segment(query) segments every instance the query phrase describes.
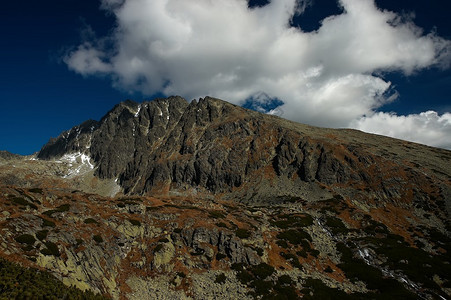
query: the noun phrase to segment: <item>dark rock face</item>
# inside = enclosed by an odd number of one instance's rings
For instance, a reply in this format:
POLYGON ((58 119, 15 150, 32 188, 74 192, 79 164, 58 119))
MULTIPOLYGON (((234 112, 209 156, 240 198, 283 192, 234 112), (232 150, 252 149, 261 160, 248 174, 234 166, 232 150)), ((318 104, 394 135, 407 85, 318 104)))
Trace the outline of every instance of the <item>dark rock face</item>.
POLYGON ((119 104, 104 117, 100 122, 88 121, 62 134, 59 138, 51 140, 40 152, 38 157, 42 159, 61 156, 69 152, 83 152, 91 155, 98 167, 95 173, 101 178, 113 178, 119 176, 121 184, 127 192, 142 193, 151 190, 153 186, 165 182, 203 187, 213 192, 227 191, 242 184, 245 176, 267 165, 273 164, 278 176, 290 176, 297 172, 303 180, 312 181, 316 179, 330 183, 345 179, 344 168, 331 157, 317 149, 312 149, 309 143, 301 140, 300 136, 279 128, 278 131, 283 135, 277 145, 271 143, 268 148, 261 144, 275 141, 262 141, 262 135, 266 134, 261 128, 270 126, 262 116, 219 100, 208 98, 189 104, 181 97, 172 97, 138 105, 130 101, 119 104))
POLYGON ((189 103, 178 96, 139 104, 131 101, 118 104, 99 121, 88 121, 64 133, 44 146, 38 156, 41 160, 2 160, 0 151, 0 231, 0 255, 51 270, 68 283, 110 294, 114 299, 185 298, 184 290, 196 299, 216 298, 219 294, 235 300, 249 295, 272 298, 331 297, 427 299, 450 297, 450 259, 451 171, 449 167, 451 151, 443 150, 351 130, 337 130, 311 127, 244 109, 216 99, 207 98, 189 103), (118 191, 112 180, 99 179, 116 179, 127 195, 101 196, 93 194, 102 189, 118 191), (90 156, 88 171, 76 172, 69 178, 64 175, 86 165, 86 155, 90 156), (45 161, 72 153, 81 153, 55 161, 45 161), (86 193, 81 191, 87 184, 95 186, 86 193), (74 157, 80 160, 74 169, 71 163, 74 157), (97 190, 95 184, 102 181, 107 183, 97 190))
POLYGON ((252 265, 256 265, 260 263, 261 259, 255 251, 249 247, 244 246, 242 241, 232 233, 227 233, 216 228, 209 229, 202 227, 192 228, 182 230, 181 233, 172 233, 172 240, 183 240, 185 245, 192 248, 199 253, 205 253, 209 246, 217 247, 219 253, 227 256, 232 263, 244 263, 252 265))
MULTIPOLYGON (((145 194, 156 189, 200 188, 215 194, 227 193, 262 180, 272 181, 279 178, 342 188, 351 188, 354 195, 356 186, 364 186, 380 198, 401 198, 412 193, 412 177, 419 184, 430 184, 425 173, 414 165, 415 156, 428 151, 437 156, 451 156, 448 150, 438 150, 433 153, 430 147, 422 146, 387 138, 370 135, 350 130, 321 129, 295 123, 242 108, 223 101, 207 97, 190 103, 180 97, 170 97, 140 104, 128 101, 118 104, 99 121, 88 121, 64 133, 44 146, 37 157, 41 159, 58 157, 71 152, 80 152, 90 155, 97 167, 95 173, 99 178, 117 178, 125 193, 134 194, 145 194)), ((440 163, 427 168, 438 170, 440 163)), ((438 175, 447 173, 439 170, 438 175)), ((286 196, 290 191, 282 191, 286 196)))
POLYGON ((93 120, 89 120, 77 126, 76 126, 69 130, 64 132, 57 138, 52 138, 39 152, 37 157, 40 159, 48 159, 56 157, 60 157, 67 153, 78 152, 84 153, 88 151, 90 145, 92 134, 98 127, 98 122, 93 120))

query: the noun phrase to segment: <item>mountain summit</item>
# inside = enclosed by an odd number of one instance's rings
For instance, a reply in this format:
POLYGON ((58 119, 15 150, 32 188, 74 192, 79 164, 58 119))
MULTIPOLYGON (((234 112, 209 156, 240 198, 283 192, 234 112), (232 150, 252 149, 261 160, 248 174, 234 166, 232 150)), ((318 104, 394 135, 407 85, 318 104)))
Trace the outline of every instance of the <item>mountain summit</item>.
POLYGON ((12 298, 23 297, 29 293, 46 297, 49 287, 60 283, 86 290, 114 299, 360 299, 431 299, 451 297, 451 223, 451 151, 346 129, 330 129, 307 126, 242 108, 218 99, 208 97, 189 102, 179 96, 142 103, 127 101, 118 104, 99 121, 89 120, 51 139, 35 157, 22 157, 4 153, 0 156, 0 264, 11 270, 5 274, 30 274, 22 267, 44 269, 57 277, 43 285, 32 282, 25 286, 36 287, 32 291, 18 288, 19 277, 0 278, 8 288, 0 291, 0 297, 12 298), (21 264, 13 267, 3 259, 21 264))
MULTIPOLYGON (((87 121, 49 141, 36 156, 40 159, 55 159, 71 153, 82 153, 91 157, 96 167, 95 176, 104 179, 116 179, 125 194, 145 195, 163 191, 184 191, 193 189, 214 195, 223 194, 228 198, 246 202, 262 202, 275 200, 279 197, 299 197, 309 200, 316 200, 324 189, 353 197, 371 194, 373 199, 397 201, 427 201, 427 192, 420 187, 428 185, 439 194, 450 193, 449 186, 432 182, 434 178, 449 181, 449 171, 442 161, 451 157, 448 151, 346 129, 339 130, 311 127, 242 108, 220 100, 208 97, 189 103, 181 97, 170 97, 140 104, 130 101, 119 103, 99 121, 87 121), (361 186, 365 187, 365 191, 358 191, 361 186)), ((450 206, 445 209, 450 213, 450 206)))

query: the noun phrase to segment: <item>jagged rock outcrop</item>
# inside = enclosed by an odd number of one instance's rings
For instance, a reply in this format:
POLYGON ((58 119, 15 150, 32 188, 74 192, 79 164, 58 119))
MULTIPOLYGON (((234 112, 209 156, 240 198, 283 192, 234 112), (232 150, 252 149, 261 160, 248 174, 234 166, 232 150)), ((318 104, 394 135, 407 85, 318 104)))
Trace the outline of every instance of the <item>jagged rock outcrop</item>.
MULTIPOLYGON (((412 187, 412 180, 417 185, 434 185, 433 190, 442 190, 441 195, 449 193, 449 186, 440 187, 431 182, 431 176, 448 180, 445 168, 441 161, 444 157, 450 160, 451 154, 447 151, 388 138, 366 134, 353 130, 335 130, 310 127, 242 108, 220 100, 208 97, 190 103, 178 96, 139 104, 132 101, 123 102, 117 105, 98 122, 88 121, 64 133, 44 146, 37 156, 41 159, 56 158, 71 152, 80 152, 90 156, 96 165, 95 175, 101 178, 117 179, 125 194, 146 194, 171 190, 199 189, 214 194, 224 193, 240 195, 242 201, 260 201, 284 196, 299 197, 299 189, 274 188, 277 183, 289 181, 305 190, 319 185, 348 196, 358 196, 360 187, 365 186, 365 191, 380 201, 388 199, 429 199, 421 189, 412 187), (259 186, 260 192, 245 193, 253 186, 259 186), (415 161, 420 157, 429 157, 419 164, 415 161)), ((307 200, 315 200, 321 196, 316 192, 311 192, 307 200)), ((447 204, 448 214, 451 207, 447 204)))
POLYGON ((337 130, 312 127, 255 112, 210 97, 189 103, 179 96, 139 104, 131 101, 118 104, 99 121, 88 121, 64 133, 44 146, 37 157, 22 157, 0 160, 0 257, 31 267, 47 269, 66 284, 101 293, 114 299, 167 299, 290 298, 362 298, 443 299, 451 296, 450 224, 451 194, 450 151, 439 149, 351 130, 337 130))
POLYGON ((260 263, 261 259, 255 251, 249 247, 244 246, 241 240, 231 233, 228 233, 222 230, 219 230, 215 227, 211 229, 201 227, 196 228, 188 228, 183 230, 179 233, 173 233, 172 236, 173 240, 182 240, 186 246, 193 248, 196 253, 205 254, 211 259, 214 257, 208 253, 214 253, 211 249, 211 247, 216 247, 219 253, 228 257, 232 263, 244 263, 252 265, 256 265, 260 263))
POLYGON ((88 120, 77 126, 76 126, 69 130, 64 132, 57 138, 51 138, 47 144, 42 147, 37 156, 38 158, 43 159, 48 159, 56 157, 60 157, 67 153, 72 153, 76 152, 85 153, 89 153, 88 151, 91 145, 92 134, 97 128, 99 123, 94 120, 88 120))

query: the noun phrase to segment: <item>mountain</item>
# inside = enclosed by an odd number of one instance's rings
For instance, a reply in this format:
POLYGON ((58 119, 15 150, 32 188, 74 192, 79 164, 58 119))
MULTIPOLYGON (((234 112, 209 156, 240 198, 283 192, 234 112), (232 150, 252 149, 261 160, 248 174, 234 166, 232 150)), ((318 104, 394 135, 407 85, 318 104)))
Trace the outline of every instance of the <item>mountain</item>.
POLYGON ((21 157, 20 155, 14 154, 7 151, 0 150, 0 160, 8 160, 17 159, 21 157))
POLYGON ((25 266, 47 269, 66 284, 114 298, 146 299, 221 298, 293 299, 300 298, 395 298, 430 299, 451 297, 450 233, 451 189, 450 151, 347 129, 330 129, 307 126, 242 108, 218 99, 207 97, 190 103, 178 96, 141 103, 126 101, 118 104, 99 121, 89 120, 50 140, 34 158, 0 159, 0 202, 2 206, 0 256, 25 266))

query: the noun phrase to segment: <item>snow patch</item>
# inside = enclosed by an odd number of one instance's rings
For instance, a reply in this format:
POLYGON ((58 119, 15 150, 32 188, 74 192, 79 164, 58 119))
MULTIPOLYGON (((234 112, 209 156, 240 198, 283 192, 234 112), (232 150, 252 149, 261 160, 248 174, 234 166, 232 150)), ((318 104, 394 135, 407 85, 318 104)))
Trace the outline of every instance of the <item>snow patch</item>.
POLYGON ((166 118, 168 122, 170 118, 169 109, 169 104, 166 102, 164 102, 165 106, 164 104, 166 113, 167 117, 166 115, 166 118))
POLYGON ((92 170, 95 166, 91 162, 90 156, 84 153, 77 152, 75 153, 66 154, 54 162, 61 163, 65 163, 69 166, 67 174, 62 177, 67 178, 76 176, 84 174, 92 170))
POLYGON ((139 113, 141 109, 141 103, 138 107, 138 109, 134 116, 134 117, 138 117, 139 113))
POLYGON ((368 249, 367 248, 363 248, 363 249, 358 248, 358 252, 360 256, 365 262, 368 265, 372 265, 373 263, 373 259, 368 249))

